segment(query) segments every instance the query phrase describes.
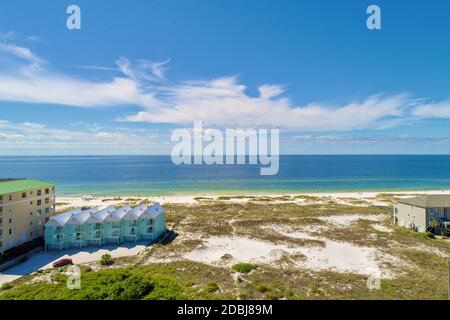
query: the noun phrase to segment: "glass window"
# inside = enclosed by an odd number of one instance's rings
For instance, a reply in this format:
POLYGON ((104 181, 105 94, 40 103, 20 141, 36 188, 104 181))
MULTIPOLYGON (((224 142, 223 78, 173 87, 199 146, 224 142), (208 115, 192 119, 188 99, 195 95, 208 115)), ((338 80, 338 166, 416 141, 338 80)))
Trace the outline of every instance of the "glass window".
POLYGON ((26 198, 26 192, 23 192, 22 194, 22 198, 26 198))
POLYGON ((49 189, 47 189, 49 188, 45 189, 45 194, 49 194, 49 189))
POLYGON ((41 190, 37 190, 37 196, 40 196, 41 194, 41 190))
POLYGON ((9 195, 8 199, 10 200, 8 201, 12 201, 12 195, 9 195))

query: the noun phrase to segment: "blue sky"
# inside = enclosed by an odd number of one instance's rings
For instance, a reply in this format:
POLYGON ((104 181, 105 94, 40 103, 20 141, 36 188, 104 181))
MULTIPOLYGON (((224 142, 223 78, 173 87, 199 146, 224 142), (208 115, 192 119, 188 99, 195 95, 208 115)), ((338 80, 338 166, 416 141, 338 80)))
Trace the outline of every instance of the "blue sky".
POLYGON ((107 1, 55 0, 42 2, 18 0, 0 3, 0 154, 165 154, 171 152, 170 131, 178 127, 192 127, 193 120, 203 120, 207 127, 275 127, 281 130, 281 152, 289 153, 450 153, 450 25, 448 1, 369 1, 359 0, 337 1, 266 1, 262 0, 192 1, 107 1), (82 14, 82 30, 66 29, 66 7, 71 4, 79 4, 82 14), (366 8, 371 4, 380 5, 382 15, 382 30, 366 29, 366 8))

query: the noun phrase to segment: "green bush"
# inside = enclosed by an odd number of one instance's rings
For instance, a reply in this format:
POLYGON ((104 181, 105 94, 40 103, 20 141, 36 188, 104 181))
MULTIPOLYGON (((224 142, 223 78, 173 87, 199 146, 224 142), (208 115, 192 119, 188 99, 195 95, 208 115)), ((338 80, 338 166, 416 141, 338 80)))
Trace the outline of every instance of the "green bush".
POLYGON ((425 235, 426 237, 431 239, 435 239, 435 235, 431 232, 426 232, 425 235))
POLYGON ((113 258, 109 254, 105 254, 101 256, 100 264, 104 266, 108 266, 113 264, 114 262, 113 258))
POLYGON ((255 269, 255 266, 249 263, 239 263, 232 266, 232 270, 235 272, 244 273, 248 273, 255 269))
POLYGON ((138 274, 131 276, 123 281, 118 283, 112 287, 112 292, 109 297, 110 299, 115 300, 136 300, 141 299, 149 293, 154 289, 153 284, 150 279, 138 274))
POLYGON ((209 293, 213 293, 219 290, 220 289, 218 285, 216 284, 218 283, 212 282, 208 282, 205 287, 205 291, 209 293))
POLYGON ((11 284, 7 282, 8 283, 3 283, 0 289, 3 290, 7 290, 13 288, 12 284, 11 284))

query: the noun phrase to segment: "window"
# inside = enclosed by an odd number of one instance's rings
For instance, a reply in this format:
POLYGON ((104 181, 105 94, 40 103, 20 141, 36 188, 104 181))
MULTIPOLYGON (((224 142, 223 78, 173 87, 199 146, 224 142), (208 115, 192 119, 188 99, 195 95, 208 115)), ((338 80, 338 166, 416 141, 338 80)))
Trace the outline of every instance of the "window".
POLYGON ((9 201, 12 201, 12 195, 9 195, 8 197, 9 201))
POLYGON ((45 201, 46 204, 50 203, 49 202, 49 198, 46 198, 45 201))
POLYGON ((42 212, 43 211, 39 209, 39 210, 36 211, 36 215, 39 216, 40 216, 42 212))
POLYGON ((32 214, 34 213, 30 212, 30 216, 34 215, 32 214))
POLYGON ((395 208, 395 212, 397 215, 398 212, 398 208, 395 208))
POLYGON ((41 196, 41 192, 42 194, 41 190, 37 190, 37 196, 41 196))
POLYGON ((9 229, 9 235, 13 234, 12 233, 12 229, 9 229))
POLYGON ((47 189, 49 188, 45 189, 45 194, 49 194, 49 189, 47 189))
POLYGON ((33 201, 30 201, 30 205, 33 205, 33 201))
POLYGON ((3 197, 4 196, 0 195, 0 201, 3 201, 3 197))
POLYGON ((3 209, 3 207, 0 207, 0 213, 2 213, 3 209))
POLYGON ((12 222, 12 218, 9 218, 9 222, 11 225, 12 222))
POLYGON ((41 200, 37 200, 37 204, 39 207, 42 203, 42 201, 41 200))
POLYGON ((2 229, 0 229, 0 236, 2 236, 2 229))
POLYGON ((153 231, 153 226, 152 228, 151 226, 147 228, 147 233, 152 233, 153 231))
POLYGON ((30 222, 30 226, 34 225, 33 224, 33 222, 30 222))
POLYGON ((45 208, 45 213, 48 214, 49 212, 49 208, 45 208))
POLYGON ((0 226, 2 223, 2 217, 0 217, 0 226))
POLYGON ((22 198, 26 198, 26 192, 23 192, 22 194, 22 198))

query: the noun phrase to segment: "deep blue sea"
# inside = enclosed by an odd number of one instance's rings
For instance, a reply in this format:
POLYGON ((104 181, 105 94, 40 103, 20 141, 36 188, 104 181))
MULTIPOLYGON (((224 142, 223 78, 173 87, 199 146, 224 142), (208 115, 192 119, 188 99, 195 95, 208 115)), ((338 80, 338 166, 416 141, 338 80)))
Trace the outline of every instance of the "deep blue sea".
POLYGON ((274 176, 259 176, 260 165, 185 165, 177 166, 172 163, 169 156, 66 156, 44 157, 0 157, 0 178, 15 177, 26 177, 55 183, 58 195, 78 195, 83 194, 106 195, 154 195, 232 193, 236 194, 266 192, 288 193, 303 192, 354 191, 437 190, 450 188, 450 155, 296 155, 294 156, 281 156, 279 173, 274 176))

